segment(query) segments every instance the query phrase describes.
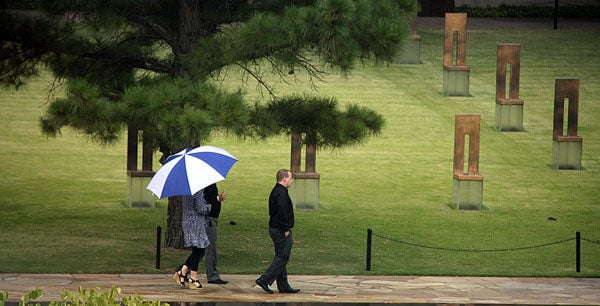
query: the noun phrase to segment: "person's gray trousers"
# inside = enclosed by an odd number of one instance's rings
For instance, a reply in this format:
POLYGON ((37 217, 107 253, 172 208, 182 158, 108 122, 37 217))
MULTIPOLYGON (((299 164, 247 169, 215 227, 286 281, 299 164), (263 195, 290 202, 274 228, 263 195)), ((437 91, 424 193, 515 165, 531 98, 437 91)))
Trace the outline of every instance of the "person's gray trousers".
POLYGON ((220 274, 217 269, 217 231, 218 219, 213 217, 207 217, 208 220, 207 225, 207 234, 210 244, 206 250, 205 260, 206 268, 206 273, 207 281, 214 281, 220 279, 220 274))

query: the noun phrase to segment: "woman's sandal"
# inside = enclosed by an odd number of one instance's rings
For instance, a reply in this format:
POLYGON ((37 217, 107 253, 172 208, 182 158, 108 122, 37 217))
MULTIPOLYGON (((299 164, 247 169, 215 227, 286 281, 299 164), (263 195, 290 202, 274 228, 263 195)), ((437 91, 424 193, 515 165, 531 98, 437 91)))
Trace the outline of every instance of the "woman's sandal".
POLYGON ((189 284, 190 282, 189 289, 203 289, 203 287, 199 280, 200 279, 197 279, 189 278, 189 284))
POLYGON ((183 271, 179 270, 174 273, 173 278, 175 282, 183 287, 185 287, 185 286, 187 279, 186 275, 181 272, 183 271))

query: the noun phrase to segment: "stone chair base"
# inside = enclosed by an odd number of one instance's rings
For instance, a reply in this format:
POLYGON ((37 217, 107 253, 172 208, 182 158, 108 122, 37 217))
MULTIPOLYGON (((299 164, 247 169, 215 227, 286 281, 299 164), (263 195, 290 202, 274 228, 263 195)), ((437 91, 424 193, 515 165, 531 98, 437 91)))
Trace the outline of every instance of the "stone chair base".
POLYGON ((469 74, 470 72, 469 67, 463 66, 444 66, 443 77, 443 85, 444 94, 451 96, 469 96, 469 74))
POLYGON ((496 103, 495 114, 495 118, 496 126, 497 130, 502 131, 523 131, 523 100, 507 100, 508 103, 502 103, 506 101, 502 101, 496 103))
POLYGON ((456 207, 456 209, 467 210, 482 210, 483 183, 483 177, 478 175, 468 175, 456 176, 455 174, 453 181, 453 198, 452 202, 456 207))
POLYGON ((304 210, 319 210, 319 192, 320 176, 318 173, 310 172, 293 172, 294 182, 289 190, 295 209, 304 210))
POLYGON ((559 169, 578 170, 582 168, 582 144, 583 140, 582 137, 576 136, 554 136, 553 144, 552 159, 553 165, 555 169, 559 169))
POLYGON ((146 188, 156 172, 150 171, 128 171, 127 176, 127 193, 126 198, 127 204, 131 207, 144 207, 155 208, 155 197, 152 192, 147 189, 146 188))

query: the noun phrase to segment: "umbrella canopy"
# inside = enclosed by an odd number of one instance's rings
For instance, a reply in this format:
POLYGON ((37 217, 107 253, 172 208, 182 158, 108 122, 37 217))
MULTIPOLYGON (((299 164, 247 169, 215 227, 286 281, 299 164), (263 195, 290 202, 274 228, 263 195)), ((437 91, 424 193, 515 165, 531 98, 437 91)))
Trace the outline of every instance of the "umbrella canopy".
POLYGON ((238 160, 225 150, 220 148, 209 146, 202 146, 192 149, 185 149, 168 157, 165 163, 156 173, 146 188, 153 192, 157 197, 162 198, 180 195, 192 195, 205 187, 224 179, 231 168, 238 160))

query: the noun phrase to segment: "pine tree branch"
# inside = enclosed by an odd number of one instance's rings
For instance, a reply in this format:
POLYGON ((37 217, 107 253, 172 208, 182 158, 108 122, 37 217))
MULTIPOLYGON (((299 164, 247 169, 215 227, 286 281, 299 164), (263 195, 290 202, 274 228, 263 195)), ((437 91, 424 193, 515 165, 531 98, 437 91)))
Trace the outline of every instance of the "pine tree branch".
POLYGON ((175 35, 164 28, 160 25, 154 22, 149 18, 143 16, 135 15, 128 16, 129 20, 133 22, 142 25, 140 26, 148 27, 171 47, 176 57, 181 56, 183 53, 179 45, 175 35))

